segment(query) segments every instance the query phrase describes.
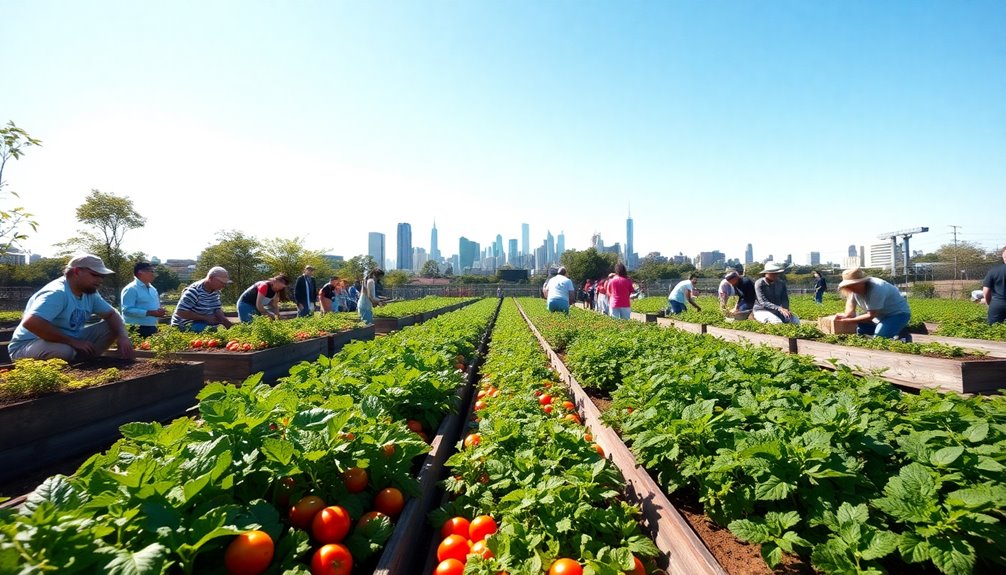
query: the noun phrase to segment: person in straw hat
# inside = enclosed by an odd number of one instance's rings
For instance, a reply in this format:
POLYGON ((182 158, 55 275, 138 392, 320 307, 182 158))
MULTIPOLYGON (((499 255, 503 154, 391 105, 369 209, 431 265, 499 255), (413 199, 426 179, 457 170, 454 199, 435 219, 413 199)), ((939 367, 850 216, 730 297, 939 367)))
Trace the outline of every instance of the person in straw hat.
POLYGON ((800 325, 800 319, 789 308, 788 288, 785 281, 781 276, 786 271, 786 267, 770 261, 760 273, 763 277, 755 282, 756 301, 753 308, 753 317, 755 321, 774 324, 785 323, 800 325))
POLYGON ((859 266, 842 271, 842 280, 838 286, 840 294, 848 299, 844 313, 836 314, 836 321, 857 322, 857 333, 861 335, 872 335, 877 337, 892 338, 898 337, 910 321, 911 311, 908 302, 897 287, 881 279, 869 276, 859 266), (857 307, 864 309, 862 314, 856 314, 857 307))

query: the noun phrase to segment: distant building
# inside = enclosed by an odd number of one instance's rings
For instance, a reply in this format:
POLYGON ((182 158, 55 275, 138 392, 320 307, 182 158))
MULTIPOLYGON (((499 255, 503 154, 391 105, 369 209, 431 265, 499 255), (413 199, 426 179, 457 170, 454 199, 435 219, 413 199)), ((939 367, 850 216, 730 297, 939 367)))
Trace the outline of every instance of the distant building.
POLYGON ((377 232, 368 232, 368 255, 375 261, 378 266, 385 266, 385 234, 377 232))
POLYGON ((418 274, 429 259, 425 249, 417 246, 413 251, 412 259, 413 263, 412 271, 418 274))
POLYGON ((820 266, 820 252, 815 252, 813 251, 808 253, 807 258, 808 264, 811 266, 820 266))
POLYGON ((545 246, 546 249, 545 256, 546 263, 550 264, 556 261, 555 250, 555 246, 554 237, 549 230, 546 235, 545 246))
POLYGON ((434 220, 431 236, 431 244, 430 255, 429 257, 435 261, 439 261, 441 256, 438 246, 438 234, 435 222, 434 220))
POLYGON ((869 246, 866 259, 866 267, 891 270, 895 257, 900 262, 902 251, 902 246, 898 244, 892 255, 892 246, 890 242, 886 242, 881 244, 873 244, 869 246))
POLYGON ((458 267, 454 269, 455 274, 461 274, 470 272, 475 267, 480 255, 480 247, 478 243, 469 240, 462 236, 459 241, 458 267))
POLYGON ((634 238, 633 220, 630 212, 628 215, 626 222, 626 235, 625 252, 623 258, 623 263, 630 269, 635 269, 634 238))
POLYGON ((555 256, 556 258, 556 263, 558 263, 561 259, 562 254, 565 252, 565 239, 564 232, 561 231, 557 237, 556 252, 555 256))
POLYGON ((855 245, 849 245, 848 248, 848 257, 857 257, 857 250, 855 245))
POLYGON ((508 244, 508 255, 507 260, 508 264, 512 267, 517 268, 522 267, 519 261, 518 248, 518 239, 509 239, 508 244))
POLYGON ((192 281, 196 260, 190 259, 169 259, 163 261, 163 265, 177 275, 180 281, 184 283, 192 281))
POLYGON ((700 252, 694 260, 696 268, 700 270, 721 267, 725 266, 726 257, 723 253, 717 250, 709 252, 700 252))
POLYGON ((745 251, 744 260, 744 266, 748 265, 754 262, 753 247, 751 243, 748 243, 745 251))
POLYGON ((0 263, 14 265, 26 265, 28 261, 28 255, 24 253, 14 252, 8 252, 0 256, 0 263))
POLYGON ((408 223, 399 223, 397 227, 397 269, 406 270, 413 270, 413 254, 411 225, 408 223))
POLYGON ((522 235, 521 254, 526 256, 531 254, 529 250, 530 249, 529 242, 529 224, 525 223, 521 224, 522 235))

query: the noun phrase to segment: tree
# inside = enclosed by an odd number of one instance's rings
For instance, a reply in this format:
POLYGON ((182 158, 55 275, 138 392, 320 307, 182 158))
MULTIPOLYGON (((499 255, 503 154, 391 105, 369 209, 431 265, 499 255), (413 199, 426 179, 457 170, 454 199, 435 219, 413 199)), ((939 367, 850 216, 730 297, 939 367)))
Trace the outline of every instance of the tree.
POLYGON ((386 273, 382 281, 382 284, 389 287, 404 285, 410 281, 411 275, 404 270, 392 270, 386 273))
MULTIPOLYGON (((27 225, 33 231, 37 231, 37 224, 23 207, 14 207, 8 210, 0 210, 0 256, 4 255, 21 241, 27 238, 27 234, 18 231, 22 225, 27 225)), ((3 171, 8 159, 19 159, 23 154, 23 149, 28 147, 41 145, 41 141, 29 136, 27 132, 15 125, 13 121, 9 121, 6 127, 0 129, 0 198, 4 188, 7 184, 3 179, 3 171)), ((10 195, 16 198, 20 196, 11 190, 10 195)))
POLYGON ((194 272, 194 278, 203 278, 211 267, 221 266, 227 269, 233 282, 223 290, 223 299, 228 302, 234 302, 241 291, 265 273, 259 241, 255 238, 236 230, 220 231, 217 236, 218 243, 205 248, 198 257, 194 272))
POLYGON ((264 241, 261 250, 261 257, 268 276, 284 274, 293 282, 300 276, 304 268, 308 265, 314 266, 316 272, 315 277, 326 280, 317 282, 321 284, 326 283, 327 279, 333 275, 331 266, 325 258, 323 252, 307 250, 303 247, 303 240, 299 236, 291 239, 276 238, 264 241))
MULTIPOLYGON (((110 288, 113 293, 113 300, 117 302, 120 290, 124 283, 123 276, 124 265, 128 259, 121 247, 124 236, 128 230, 142 227, 147 220, 135 211, 132 200, 127 197, 122 197, 92 189, 85 201, 76 210, 77 221, 96 228, 97 233, 87 230, 80 230, 78 235, 60 244, 63 248, 73 248, 95 254, 102 258, 106 266, 118 273, 109 278, 110 288)), ((132 273, 129 269, 126 278, 132 273)))
POLYGON ((973 242, 961 241, 955 244, 951 243, 941 245, 936 251, 937 261, 948 263, 955 263, 962 267, 969 267, 980 264, 987 263, 993 263, 999 260, 999 256, 997 252, 988 252, 973 242))
POLYGON ((342 265, 337 271, 335 275, 343 279, 353 282, 362 282, 367 271, 377 268, 378 266, 374 258, 368 255, 357 255, 346 261, 342 265))
POLYGON ((175 272, 163 265, 158 265, 155 267, 156 275, 150 284, 161 293, 166 293, 174 291, 181 285, 180 279, 175 272))
POLYGON ((567 249, 561 256, 561 263, 566 267, 569 278, 579 285, 587 279, 594 279, 607 276, 618 262, 618 254, 606 252, 602 253, 592 247, 582 251, 567 249))
POLYGON ((24 265, 8 265, 4 266, 7 272, 5 276, 9 278, 12 285, 31 286, 35 287, 44 285, 50 281, 63 275, 63 269, 67 262, 66 258, 42 258, 24 265))
POLYGON ((435 278, 440 277, 439 266, 437 262, 433 260, 427 260, 422 267, 419 275, 424 278, 435 278))

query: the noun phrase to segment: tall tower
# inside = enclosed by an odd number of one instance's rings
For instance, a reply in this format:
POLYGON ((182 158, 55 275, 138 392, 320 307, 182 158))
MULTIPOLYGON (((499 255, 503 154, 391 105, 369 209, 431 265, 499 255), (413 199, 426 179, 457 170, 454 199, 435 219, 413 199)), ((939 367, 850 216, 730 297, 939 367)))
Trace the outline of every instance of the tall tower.
POLYGON ((753 248, 752 244, 748 243, 745 251, 744 262, 745 266, 746 266, 754 262, 753 253, 753 248))
POLYGON ((522 234, 521 255, 530 255, 529 246, 529 224, 525 223, 522 223, 522 234))
POLYGON ((440 253, 438 247, 438 234, 435 222, 435 219, 433 225, 431 236, 431 241, 430 258, 434 261, 440 261, 440 253))
POLYGON ((375 260, 377 266, 383 268, 385 264, 385 236, 383 233, 375 232, 368 232, 368 255, 375 260))
POLYGON ((549 230, 546 237, 545 244, 545 264, 551 264, 556 260, 555 255, 555 248, 554 237, 549 230))
POLYGON ((399 223, 397 227, 397 269, 404 270, 411 270, 413 266, 413 256, 411 226, 409 223, 399 223))
POLYGON ((630 210, 626 222, 626 239, 624 259, 625 265, 631 269, 635 267, 633 259, 634 254, 633 235, 633 220, 631 216, 631 212, 630 210))
POLYGON ((557 238, 556 253, 556 260, 558 263, 561 259, 561 255, 565 252, 565 239, 564 232, 560 232, 557 238))

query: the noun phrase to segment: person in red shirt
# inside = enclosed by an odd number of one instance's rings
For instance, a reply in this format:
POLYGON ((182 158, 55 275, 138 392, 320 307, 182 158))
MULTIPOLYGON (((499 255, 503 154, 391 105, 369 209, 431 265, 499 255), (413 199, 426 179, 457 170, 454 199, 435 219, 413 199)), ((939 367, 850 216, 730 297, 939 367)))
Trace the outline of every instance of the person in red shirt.
POLYGON ((610 313, 611 317, 621 319, 629 319, 631 310, 631 296, 633 292, 633 281, 627 277, 627 271, 624 264, 618 263, 615 267, 615 277, 608 280, 607 285, 610 313))

